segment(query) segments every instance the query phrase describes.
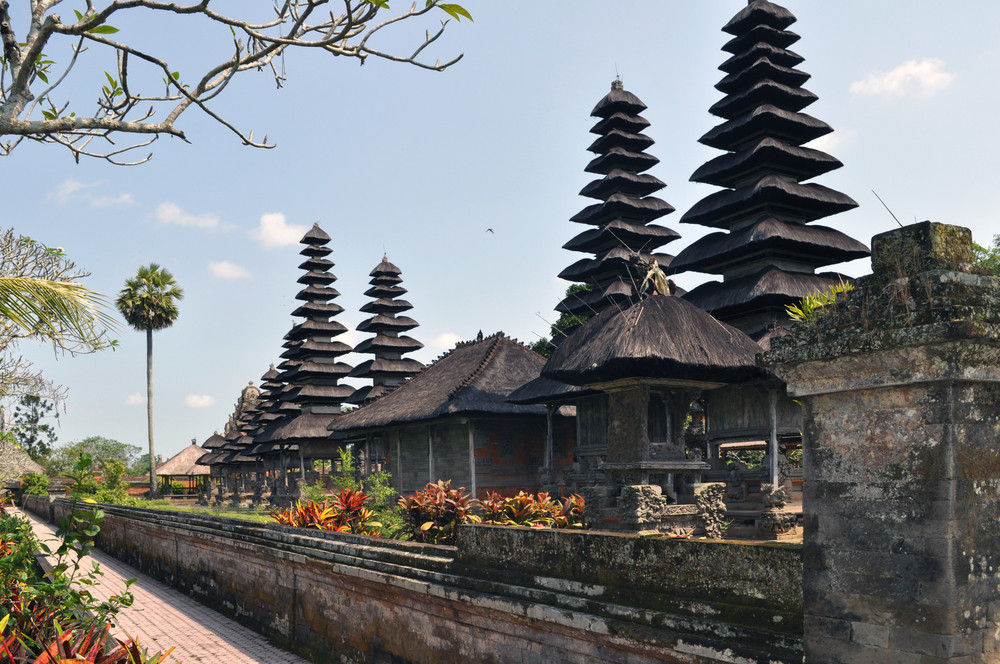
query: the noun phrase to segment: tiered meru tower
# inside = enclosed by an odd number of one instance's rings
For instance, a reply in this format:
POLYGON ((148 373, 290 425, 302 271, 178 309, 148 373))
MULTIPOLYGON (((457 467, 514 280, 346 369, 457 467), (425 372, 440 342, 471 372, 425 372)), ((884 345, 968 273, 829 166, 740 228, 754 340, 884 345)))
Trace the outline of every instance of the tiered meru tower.
POLYGON ((279 395, 277 412, 282 416, 269 425, 254 441, 261 443, 271 443, 285 452, 301 450, 302 444, 327 440, 326 427, 332 418, 340 414, 342 404, 353 391, 352 387, 339 384, 339 380, 349 374, 353 367, 337 359, 353 350, 347 344, 332 339, 348 330, 345 326, 331 319, 344 309, 332 301, 340 293, 330 285, 337 279, 329 270, 334 263, 326 257, 333 251, 326 246, 331 239, 317 224, 302 237, 303 250, 299 253, 307 258, 299 267, 304 272, 297 281, 305 286, 295 297, 304 303, 293 311, 292 315, 305 320, 294 324, 285 337, 283 361, 278 368, 281 372, 274 380, 284 384, 279 395))
POLYGON ((723 275, 723 281, 703 284, 684 295, 688 300, 760 341, 774 326, 788 321, 785 306, 843 279, 838 273, 815 273, 816 268, 868 256, 867 246, 832 228, 806 224, 858 206, 850 197, 826 187, 804 182, 842 166, 840 161, 819 150, 802 147, 806 143, 833 131, 827 124, 800 111, 818 98, 802 86, 810 76, 796 68, 804 59, 788 49, 800 36, 785 29, 797 20, 788 10, 765 0, 752 0, 722 30, 734 36, 722 49, 733 55, 719 67, 726 75, 715 87, 726 95, 709 112, 726 120, 703 136, 699 142, 728 152, 706 163, 692 175, 691 180, 727 188, 702 199, 682 217, 681 222, 724 229, 699 239, 680 253, 671 264, 671 272, 695 271, 723 275))
POLYGON ((299 266, 304 272, 297 281, 305 286, 295 297, 304 303, 291 313, 305 320, 294 325, 286 336, 281 357, 286 360, 278 366, 282 371, 276 380, 286 383, 279 400, 299 405, 302 413, 335 415, 340 413, 340 406, 353 391, 351 387, 339 384, 340 379, 350 374, 352 367, 337 359, 352 351, 351 346, 332 339, 347 331, 346 326, 332 319, 344 309, 331 301, 341 294, 330 285, 337 279, 329 270, 335 265, 327 257, 333 250, 326 246, 331 238, 315 223, 313 228, 304 235, 301 241, 305 246, 299 253, 307 258, 299 266))
POLYGON ((620 80, 614 80, 611 91, 594 107, 591 115, 600 119, 590 131, 599 136, 587 150, 597 154, 584 171, 604 176, 585 186, 579 194, 601 201, 584 209, 570 220, 593 227, 582 232, 564 245, 567 250, 593 254, 593 258, 582 259, 563 270, 558 276, 569 281, 591 285, 591 291, 568 296, 555 307, 558 312, 574 315, 590 316, 614 305, 625 308, 638 301, 638 288, 648 270, 638 260, 648 265, 654 260, 662 269, 670 264, 672 256, 651 252, 680 236, 673 230, 649 223, 675 210, 668 203, 651 195, 666 186, 661 180, 645 172, 660 161, 644 151, 655 142, 642 133, 650 123, 638 114, 647 108, 639 98, 624 89, 620 80))
POLYGON ((361 311, 373 315, 356 326, 358 331, 374 333, 375 337, 364 340, 354 348, 354 352, 375 355, 374 359, 363 362, 350 372, 351 377, 371 379, 373 384, 358 389, 345 401, 355 404, 361 404, 378 398, 422 370, 425 366, 416 360, 401 357, 406 353, 418 350, 423 347, 422 343, 402 333, 417 327, 418 323, 410 317, 398 315, 413 308, 410 302, 399 298, 407 292, 401 285, 401 270, 384 257, 371 273, 370 287, 364 294, 374 299, 361 307, 361 311))

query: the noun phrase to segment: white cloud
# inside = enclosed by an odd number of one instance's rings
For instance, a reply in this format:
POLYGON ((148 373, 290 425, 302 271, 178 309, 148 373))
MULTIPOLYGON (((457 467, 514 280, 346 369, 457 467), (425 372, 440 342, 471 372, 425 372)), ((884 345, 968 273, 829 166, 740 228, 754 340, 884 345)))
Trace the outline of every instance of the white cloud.
POLYGON ((216 399, 210 395, 188 394, 185 398, 185 403, 188 407, 195 408, 206 408, 216 404, 216 399))
POLYGON ((58 203, 65 204, 80 200, 84 201, 92 207, 106 207, 114 205, 130 205, 134 203, 132 195, 128 193, 124 193, 116 195, 97 195, 88 191, 102 185, 104 182, 98 182, 86 184, 74 179, 65 179, 55 189, 47 195, 49 199, 55 199, 58 203))
POLYGON ((218 278, 226 280, 234 280, 246 278, 251 278, 250 272, 243 267, 226 261, 220 262, 209 262, 208 268, 212 275, 218 278))
POLYGON ((294 245, 298 243, 304 234, 308 231, 308 227, 303 225, 288 225, 285 215, 281 213, 266 213, 261 216, 259 226, 251 232, 251 236, 262 245, 266 247, 274 247, 294 245))
POLYGON ((878 72, 872 73, 862 80, 851 83, 850 93, 872 96, 877 95, 891 97, 909 97, 928 98, 948 87, 955 80, 955 75, 944 71, 945 62, 936 58, 930 58, 919 61, 911 60, 888 72, 878 72))
POLYGON ((452 332, 447 332, 436 337, 430 342, 430 346, 444 350, 452 350, 458 342, 463 341, 462 337, 452 332))
POLYGON ((155 218, 162 224, 169 225, 192 226, 208 229, 214 229, 220 227, 220 221, 217 215, 207 213, 200 215, 195 215, 187 212, 174 203, 169 202, 165 202, 158 205, 154 214, 155 218))
POLYGON ((128 395, 124 403, 129 406, 140 405, 144 404, 146 400, 143 394, 136 392, 128 395))

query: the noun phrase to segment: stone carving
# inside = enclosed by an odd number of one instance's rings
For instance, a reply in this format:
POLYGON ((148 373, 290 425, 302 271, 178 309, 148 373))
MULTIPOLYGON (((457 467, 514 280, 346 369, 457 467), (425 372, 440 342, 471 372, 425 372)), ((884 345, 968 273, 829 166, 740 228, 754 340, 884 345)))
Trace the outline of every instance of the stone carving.
POLYGON ((725 519, 727 509, 724 500, 727 493, 726 485, 721 483, 712 483, 696 488, 695 493, 695 500, 704 530, 707 537, 715 539, 723 538, 730 522, 725 519))

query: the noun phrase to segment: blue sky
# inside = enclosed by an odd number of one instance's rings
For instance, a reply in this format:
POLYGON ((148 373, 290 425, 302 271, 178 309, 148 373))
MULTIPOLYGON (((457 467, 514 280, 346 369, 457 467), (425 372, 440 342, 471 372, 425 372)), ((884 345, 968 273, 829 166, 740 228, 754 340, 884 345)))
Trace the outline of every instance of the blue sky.
MULTIPOLYGON (((140 265, 155 261, 170 269, 186 292, 175 327, 154 335, 156 450, 167 456, 223 427, 241 388, 277 361, 295 304, 299 236, 316 220, 331 236, 342 323, 353 329, 361 319, 369 273, 385 253, 400 268, 420 327, 412 334, 427 346, 415 357, 428 363, 460 340, 501 330, 529 344, 546 331, 566 284, 554 276, 579 257, 560 248, 581 229, 567 220, 588 203, 576 193, 588 182, 590 112, 617 74, 645 102, 658 165, 651 172, 669 185, 660 195, 679 210, 661 221, 683 235, 664 249, 673 254, 710 230, 677 222, 683 212, 716 188, 688 182, 691 172, 719 153, 696 140, 720 121, 706 110, 722 96, 712 87, 721 77, 723 26, 744 4, 741 0, 681 3, 674 0, 493 2, 465 1, 476 22, 450 25, 432 55, 442 59, 464 52, 464 60, 443 74, 373 60, 365 65, 303 53, 286 56, 287 83, 278 91, 266 74, 249 73, 232 85, 213 107, 240 127, 268 135, 278 146, 267 151, 244 148, 233 135, 194 110, 179 121, 191 143, 165 138, 155 142, 152 162, 132 169, 73 159, 57 148, 25 144, 4 160, 5 226, 57 247, 92 274, 86 285, 113 296, 140 265)), ((942 12, 940 2, 787 1, 802 40, 792 46, 813 78, 805 85, 821 99, 806 110, 837 130, 819 144, 846 166, 815 181, 855 197, 861 207, 823 221, 863 241, 896 225, 871 192, 875 190, 904 223, 927 219, 968 226, 980 243, 1000 232, 996 163, 1000 142, 995 122, 1000 74, 1000 3, 968 2, 942 12)), ((145 447, 144 336, 122 326, 118 351, 57 359, 42 345, 21 348, 50 378, 70 389, 56 429, 61 443, 97 434, 145 447)), ((195 67, 188 43, 211 44, 210 35, 191 30, 176 38, 180 26, 125 24, 129 34, 183 53, 183 66, 195 67)), ((423 24, 399 28, 382 46, 404 52, 423 34, 423 24)), ((688 273, 677 280, 688 289, 710 277, 688 273)), ((855 277, 869 270, 861 260, 839 268, 855 277)))

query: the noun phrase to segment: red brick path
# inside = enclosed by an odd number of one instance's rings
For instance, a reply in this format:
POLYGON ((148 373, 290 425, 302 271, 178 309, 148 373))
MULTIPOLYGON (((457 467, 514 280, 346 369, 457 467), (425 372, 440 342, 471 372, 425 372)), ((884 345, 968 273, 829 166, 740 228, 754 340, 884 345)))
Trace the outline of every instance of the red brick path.
MULTIPOLYGON (((135 604, 119 612, 117 635, 136 637, 150 653, 175 648, 165 664, 307 664, 307 660, 273 646, 262 636, 248 629, 100 551, 95 551, 91 557, 100 564, 103 575, 101 584, 92 590, 96 598, 105 599, 123 590, 125 579, 138 579, 131 587, 135 604)), ((55 541, 54 528, 30 514, 21 513, 31 521, 36 536, 43 541, 55 541)), ((90 568, 90 561, 85 561, 80 569, 90 568)))

